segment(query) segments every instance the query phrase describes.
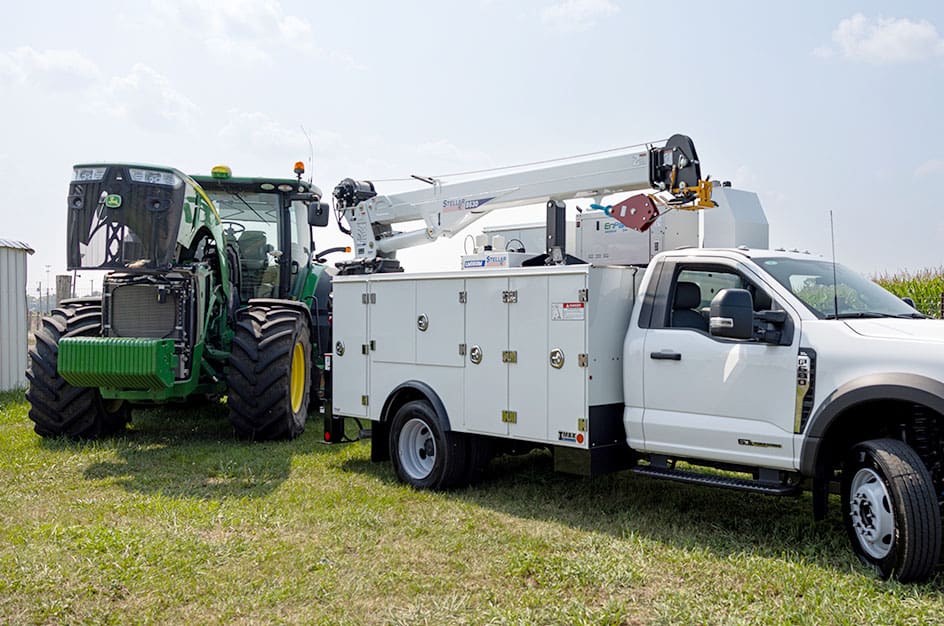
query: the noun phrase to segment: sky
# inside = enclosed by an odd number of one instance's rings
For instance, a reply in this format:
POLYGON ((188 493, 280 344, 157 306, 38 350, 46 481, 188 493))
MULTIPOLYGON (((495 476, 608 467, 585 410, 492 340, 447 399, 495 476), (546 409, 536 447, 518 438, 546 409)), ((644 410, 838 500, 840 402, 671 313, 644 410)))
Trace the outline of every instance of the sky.
MULTIPOLYGON (((681 132, 693 138, 705 173, 758 193, 768 214, 771 244, 830 255, 829 212, 833 211, 837 260, 868 274, 944 266, 944 204, 938 196, 944 181, 944 3, 817 2, 565 0, 366 1, 190 0, 51 2, 7 3, 0 30, 0 238, 22 240, 37 250, 29 260, 29 290, 65 268, 66 197, 73 163, 95 161, 166 164, 196 175, 224 163, 238 176, 291 176, 293 162, 312 159, 311 176, 326 194, 344 177, 372 180, 463 171, 540 160, 656 140, 681 132)), ((462 247, 462 236, 399 254, 407 270, 454 269, 462 247)), ((543 209, 496 211, 472 227, 543 220, 543 209)), ((333 226, 316 232, 318 249, 343 244, 348 240, 333 226)), ((403 183, 377 183, 380 193, 402 191, 403 183)))

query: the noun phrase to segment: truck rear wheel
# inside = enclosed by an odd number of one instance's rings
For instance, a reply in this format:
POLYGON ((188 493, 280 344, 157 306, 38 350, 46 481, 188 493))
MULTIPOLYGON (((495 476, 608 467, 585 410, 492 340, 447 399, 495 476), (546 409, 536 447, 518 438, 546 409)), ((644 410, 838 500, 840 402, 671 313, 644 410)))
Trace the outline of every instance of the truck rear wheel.
POLYGON ((309 326, 302 314, 292 309, 265 305, 251 307, 238 318, 228 369, 228 396, 229 418, 238 435, 256 440, 291 439, 303 432, 307 418, 311 380, 311 347, 309 326))
POLYGON ((863 563, 873 568, 884 579, 892 577, 903 582, 924 580, 932 573, 939 559, 942 533, 940 511, 931 476, 917 453, 904 442, 892 439, 879 439, 860 443, 853 448, 843 471, 842 490, 843 514, 854 551, 863 563))
POLYGON ((401 481, 420 489, 443 489, 457 485, 465 475, 467 467, 466 440, 463 434, 443 430, 431 405, 423 400, 415 400, 404 404, 396 413, 390 426, 390 454, 396 474, 401 481))
POLYGON ((42 437, 65 436, 74 439, 91 439, 119 432, 130 420, 130 409, 125 401, 103 399, 98 388, 72 386, 58 374, 58 342, 65 337, 98 336, 101 332, 101 305, 96 302, 66 302, 42 319, 42 328, 35 333, 36 344, 29 352, 29 366, 26 374, 30 384, 26 397, 30 404, 29 417, 35 423, 34 431, 42 437))

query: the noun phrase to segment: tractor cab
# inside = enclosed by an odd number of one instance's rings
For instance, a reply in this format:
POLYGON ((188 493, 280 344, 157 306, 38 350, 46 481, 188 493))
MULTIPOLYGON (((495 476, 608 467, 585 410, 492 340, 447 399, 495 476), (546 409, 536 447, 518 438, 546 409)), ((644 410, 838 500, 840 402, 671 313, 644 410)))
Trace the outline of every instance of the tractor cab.
POLYGON ((229 167, 216 166, 210 176, 193 176, 217 210, 227 250, 239 289, 239 299, 244 302, 254 298, 291 298, 299 294, 312 259, 313 243, 311 226, 327 226, 329 211, 327 205, 320 203, 321 193, 318 188, 300 180, 260 178, 233 178, 229 167))

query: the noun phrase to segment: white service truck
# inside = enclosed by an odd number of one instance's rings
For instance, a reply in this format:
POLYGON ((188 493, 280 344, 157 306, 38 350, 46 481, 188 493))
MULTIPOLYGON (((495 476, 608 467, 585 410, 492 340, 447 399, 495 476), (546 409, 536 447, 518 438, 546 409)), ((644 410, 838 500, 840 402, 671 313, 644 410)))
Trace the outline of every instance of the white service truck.
MULTIPOLYGON (((941 558, 940 500, 944 479, 942 425, 944 413, 944 322, 927 319, 901 300, 846 267, 806 254, 741 247, 681 249, 657 253, 646 266, 597 266, 568 257, 551 223, 564 224, 559 206, 549 213, 549 247, 538 266, 414 274, 398 273, 383 245, 394 216, 371 217, 375 196, 352 199, 349 179, 340 189, 350 200, 339 205, 353 231, 366 225, 382 236, 362 240, 362 256, 333 280, 333 415, 371 420, 373 460, 391 459, 398 478, 418 488, 444 489, 473 481, 494 453, 545 446, 552 451, 556 470, 586 475, 624 469, 654 477, 782 496, 811 490, 815 517, 825 516, 830 491, 840 491, 845 522, 855 553, 882 576, 907 581, 928 578, 941 558)), ((667 156, 654 147, 641 160, 674 158, 674 180, 683 167, 698 169, 693 145, 667 156)), ((416 206, 415 198, 436 197, 440 207, 457 206, 449 185, 436 184, 399 206, 416 206)), ((646 174, 624 172, 623 189, 659 186, 650 163, 643 164, 646 174)), ((489 196, 495 179, 461 190, 460 203, 489 196)), ((558 205, 563 191, 543 195, 540 184, 528 193, 558 205)), ((699 185, 698 205, 710 205, 711 184, 699 185)), ((671 183, 664 191, 675 198, 694 198, 671 183)), ((570 185, 571 198, 601 190, 570 185)), ((379 197, 385 207, 397 205, 397 198, 379 197)), ((616 207, 646 207, 639 199, 616 207)), ((712 189, 720 205, 724 188, 712 189)))

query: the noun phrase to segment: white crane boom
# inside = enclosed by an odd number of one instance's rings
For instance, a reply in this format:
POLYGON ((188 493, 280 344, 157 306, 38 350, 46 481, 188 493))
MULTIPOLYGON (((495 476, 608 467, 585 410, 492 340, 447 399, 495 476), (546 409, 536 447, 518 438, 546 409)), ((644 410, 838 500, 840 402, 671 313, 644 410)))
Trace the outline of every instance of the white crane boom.
MULTIPOLYGON (((375 260, 393 259, 397 250, 432 242, 442 236, 451 237, 487 213, 495 210, 582 197, 598 198, 619 192, 655 189, 671 193, 671 203, 697 202, 695 208, 707 206, 710 201, 710 186, 701 181, 699 164, 692 141, 684 135, 674 135, 663 147, 651 147, 631 153, 609 154, 571 163, 554 164, 518 172, 501 174, 472 181, 446 184, 433 180, 431 187, 392 195, 377 195, 372 183, 345 179, 333 190, 338 210, 342 212, 354 241, 355 262, 366 272, 375 260), (394 232, 392 225, 422 219, 425 227, 405 232, 394 232)), ((626 223, 632 227, 644 230, 649 223, 626 223)))

